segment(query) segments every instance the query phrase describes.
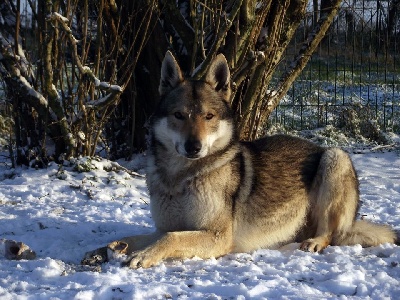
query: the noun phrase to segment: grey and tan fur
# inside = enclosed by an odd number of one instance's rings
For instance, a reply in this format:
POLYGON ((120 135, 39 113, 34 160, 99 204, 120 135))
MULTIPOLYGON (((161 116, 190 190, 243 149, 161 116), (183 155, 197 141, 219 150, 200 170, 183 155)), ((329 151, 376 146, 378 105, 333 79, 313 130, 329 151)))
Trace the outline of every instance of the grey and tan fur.
POLYGON ((155 234, 128 237, 92 252, 87 253, 84 263, 101 262, 119 254, 126 254, 126 264, 133 268, 152 266, 167 258, 218 257, 231 252, 247 252, 262 248, 276 248, 287 243, 301 242, 300 249, 307 251, 320 251, 329 245, 354 245, 371 246, 395 241, 395 234, 389 227, 364 221, 355 221, 359 200, 358 178, 350 158, 344 151, 336 148, 323 148, 301 139, 282 135, 268 137, 252 142, 239 142, 229 103, 231 93, 229 68, 223 55, 218 55, 213 61, 204 81, 185 80, 175 59, 169 51, 163 60, 159 90, 161 97, 160 104, 151 121, 150 132, 151 140, 148 152, 147 183, 150 195, 151 211, 156 227, 155 234))

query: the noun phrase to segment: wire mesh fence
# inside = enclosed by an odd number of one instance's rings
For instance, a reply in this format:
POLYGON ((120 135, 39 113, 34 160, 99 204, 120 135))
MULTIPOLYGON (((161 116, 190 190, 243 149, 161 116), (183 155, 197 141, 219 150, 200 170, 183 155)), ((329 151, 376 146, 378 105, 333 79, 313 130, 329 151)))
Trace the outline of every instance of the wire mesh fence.
MULTIPOLYGON (((341 9, 328 33, 306 67, 293 85, 287 96, 283 99, 270 120, 270 125, 279 124, 288 130, 294 130, 313 129, 328 125, 339 127, 345 125, 349 118, 367 120, 370 125, 385 131, 400 133, 400 0, 376 0, 372 1, 362 0, 348 0, 343 2, 341 9)), ((283 72, 296 48, 300 47, 307 35, 308 25, 318 20, 318 12, 312 1, 308 7, 308 17, 297 32, 296 38, 287 52, 288 61, 282 61, 280 67, 283 72)))

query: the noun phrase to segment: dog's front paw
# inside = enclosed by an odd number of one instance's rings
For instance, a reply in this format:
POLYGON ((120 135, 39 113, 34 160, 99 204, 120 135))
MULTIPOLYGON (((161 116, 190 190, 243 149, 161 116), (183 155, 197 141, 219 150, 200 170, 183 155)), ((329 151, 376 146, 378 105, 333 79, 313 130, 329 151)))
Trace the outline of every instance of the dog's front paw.
POLYGON ((161 258, 158 258, 156 254, 152 251, 147 249, 141 251, 137 251, 129 255, 129 259, 125 262, 125 265, 132 269, 144 268, 148 268, 158 264, 161 260, 161 258))

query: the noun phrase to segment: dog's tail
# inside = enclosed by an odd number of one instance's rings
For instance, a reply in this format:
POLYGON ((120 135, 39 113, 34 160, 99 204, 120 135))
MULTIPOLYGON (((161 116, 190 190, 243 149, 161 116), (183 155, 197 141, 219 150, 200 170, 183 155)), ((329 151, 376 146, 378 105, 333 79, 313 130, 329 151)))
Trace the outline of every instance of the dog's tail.
POLYGON ((363 247, 367 247, 376 246, 385 243, 394 243, 398 242, 398 237, 395 231, 388 226, 384 225, 380 225, 363 220, 360 220, 355 222, 352 228, 347 232, 342 235, 336 239, 335 244, 338 245, 354 245, 359 244, 363 247))

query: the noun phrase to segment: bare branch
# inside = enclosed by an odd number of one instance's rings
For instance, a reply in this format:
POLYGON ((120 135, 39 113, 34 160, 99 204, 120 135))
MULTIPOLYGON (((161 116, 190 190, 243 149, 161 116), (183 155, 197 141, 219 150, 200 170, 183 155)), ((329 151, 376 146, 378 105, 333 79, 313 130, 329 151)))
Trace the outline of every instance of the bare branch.
POLYGON ((231 0, 227 6, 232 7, 230 11, 226 12, 225 18, 220 18, 220 27, 219 27, 216 35, 212 44, 204 61, 193 71, 192 76, 193 78, 198 79, 202 78, 205 74, 208 68, 210 63, 217 53, 218 50, 224 41, 224 40, 229 29, 231 28, 233 20, 235 19, 240 9, 243 0, 231 0))
POLYGON ((95 87, 108 92, 112 94, 120 94, 123 92, 123 88, 118 85, 113 85, 107 82, 101 81, 97 78, 92 70, 87 66, 83 66, 83 65, 78 54, 77 44, 80 42, 73 36, 71 28, 68 25, 69 20, 61 15, 55 12, 48 16, 48 20, 56 21, 60 24, 63 29, 67 34, 69 40, 73 47, 73 55, 76 63, 79 70, 83 75, 87 75, 95 85, 95 87))

